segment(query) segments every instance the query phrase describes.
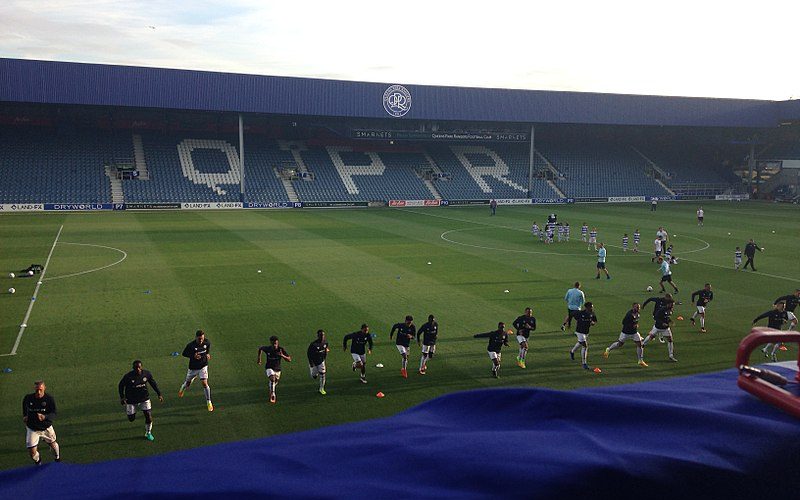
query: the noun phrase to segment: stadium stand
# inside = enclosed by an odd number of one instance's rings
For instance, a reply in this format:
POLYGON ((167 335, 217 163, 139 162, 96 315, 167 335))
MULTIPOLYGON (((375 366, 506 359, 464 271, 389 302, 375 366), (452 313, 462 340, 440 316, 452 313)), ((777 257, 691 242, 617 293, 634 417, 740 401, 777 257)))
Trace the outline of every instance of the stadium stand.
MULTIPOLYGON (((484 145, 474 146, 470 145, 440 146, 433 145, 429 149, 430 156, 442 171, 453 174, 451 179, 438 181, 435 185, 445 199, 453 199, 524 198, 528 196, 528 186, 529 163, 527 146, 495 145, 490 148, 484 145)), ((542 179, 534 179, 531 196, 542 198, 555 198, 559 195, 542 179)), ((535 169, 540 170, 546 166, 537 158, 535 169)))
POLYGON ((642 153, 662 170, 669 175, 668 185, 690 182, 695 183, 728 184, 737 180, 733 175, 725 176, 717 170, 711 152, 699 147, 688 148, 678 144, 668 144, 670 145, 652 146, 639 148, 642 153))
POLYGON ((239 186, 240 182, 238 148, 234 145, 239 142, 233 138, 199 139, 157 134, 143 134, 142 139, 149 180, 135 180, 123 182, 126 202, 202 202, 209 201, 232 202, 241 200, 239 186))
POLYGON ((417 164, 415 158, 411 157, 406 161, 398 160, 399 154, 386 154, 389 164, 384 162, 383 155, 376 152, 365 152, 355 151, 345 146, 328 146, 324 148, 313 147, 301 152, 302 159, 309 172, 315 177, 313 181, 294 181, 293 184, 301 201, 386 201, 392 199, 429 199, 434 198, 422 180, 415 172, 413 166, 417 164))
POLYGON ((3 127, 0 132, 0 203, 111 203, 111 185, 105 173, 104 164, 107 159, 119 154, 131 155, 116 136, 110 136, 92 131, 73 130, 60 132, 50 128, 3 127))
POLYGON ((647 164, 644 159, 628 147, 620 145, 588 140, 580 143, 561 143, 553 142, 536 144, 537 150, 564 175, 555 180, 556 185, 568 196, 575 197, 640 196, 666 196, 670 193, 645 173, 647 164))

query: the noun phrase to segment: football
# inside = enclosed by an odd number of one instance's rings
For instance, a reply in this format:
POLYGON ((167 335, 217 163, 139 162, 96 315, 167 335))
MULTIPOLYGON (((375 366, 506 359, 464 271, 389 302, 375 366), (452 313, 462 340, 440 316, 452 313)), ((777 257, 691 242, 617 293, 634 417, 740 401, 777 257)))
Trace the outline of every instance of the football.
POLYGON ((8 291, 10 294, 14 294, 16 292, 15 288, 11 287, 13 288, 9 288, 8 291))
POLYGON ((646 287, 646 291, 648 292, 652 292, 653 291, 653 287, 649 285, 646 287))
POLYGON ((9 274, 9 278, 13 278, 11 279, 15 278, 15 274, 12 272, 10 273, 9 274))

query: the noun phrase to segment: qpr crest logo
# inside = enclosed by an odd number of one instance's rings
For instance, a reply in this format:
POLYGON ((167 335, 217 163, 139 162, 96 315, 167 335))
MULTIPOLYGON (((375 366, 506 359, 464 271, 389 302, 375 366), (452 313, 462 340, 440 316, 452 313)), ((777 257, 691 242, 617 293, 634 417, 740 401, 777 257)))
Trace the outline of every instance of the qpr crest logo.
POLYGON ((383 93, 383 106, 387 113, 394 117, 401 117, 405 115, 409 112, 412 102, 411 94, 403 85, 392 85, 383 93))

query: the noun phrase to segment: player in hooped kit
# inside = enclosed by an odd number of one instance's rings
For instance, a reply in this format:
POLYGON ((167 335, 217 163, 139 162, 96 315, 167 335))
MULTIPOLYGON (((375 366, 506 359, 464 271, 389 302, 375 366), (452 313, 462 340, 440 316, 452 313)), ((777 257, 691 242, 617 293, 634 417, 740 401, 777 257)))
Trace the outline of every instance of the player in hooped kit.
POLYGON ((347 342, 351 339, 351 345, 350 350, 353 361, 352 370, 360 369, 360 379, 361 383, 366 384, 366 353, 372 354, 373 342, 372 337, 369 333, 369 326, 363 323, 360 330, 344 336, 343 341, 343 349, 347 352, 347 342), (368 343, 369 349, 365 349, 368 343))
POLYGON ((633 303, 631 310, 628 311, 622 322, 622 331, 617 341, 616 341, 606 348, 603 354, 604 358, 608 358, 611 351, 623 345, 628 340, 633 340, 637 347, 638 366, 646 367, 648 366, 643 357, 643 353, 642 338, 638 330, 640 314, 640 303, 633 303))
POLYGON ((317 337, 309 346, 307 350, 307 356, 309 363, 310 375, 312 379, 319 379, 319 393, 323 395, 327 394, 325 389, 326 381, 326 360, 327 354, 330 350, 325 331, 321 329, 317 331, 317 337))
POLYGON ((588 243, 587 250, 597 250, 597 230, 595 226, 589 233, 589 238, 588 243))
POLYGON ((638 253, 640 240, 641 236, 638 228, 634 231, 633 235, 633 239, 634 243, 633 252, 638 253))
POLYGON ((210 342, 205 336, 204 330, 197 330, 195 340, 186 345, 181 356, 189 358, 189 366, 185 380, 181 386, 178 393, 179 398, 182 398, 195 378, 199 377, 203 387, 207 403, 207 408, 210 413, 214 409, 211 398, 211 391, 208 382, 208 362, 211 358, 210 351, 211 347, 210 342))
POLYGON ((671 317, 674 307, 674 302, 666 302, 664 306, 656 310, 654 314, 654 325, 647 336, 643 339, 642 346, 645 346, 658 335, 661 337, 666 338, 668 350, 668 359, 673 362, 678 362, 674 355, 674 347, 672 334, 670 326, 672 322, 671 317))
POLYGON ((588 356, 588 337, 590 327, 595 325, 598 320, 593 310, 593 306, 592 302, 586 302, 583 311, 579 311, 575 318, 576 324, 575 334, 577 338, 577 342, 570 351, 570 357, 573 361, 575 352, 579 347, 581 350, 581 354, 582 368, 588 370, 590 369, 587 362, 588 356))
POLYGON ((700 333, 706 333, 705 324, 705 310, 709 302, 713 300, 713 294, 711 285, 709 283, 705 283, 704 288, 693 292, 691 296, 691 300, 695 301, 695 297, 697 297, 696 310, 690 318, 692 325, 695 325, 695 318, 698 314, 700 317, 700 333))
POLYGON ((581 228, 581 234, 582 240, 583 242, 587 242, 587 236, 589 228, 586 222, 584 222, 581 228))
POLYGON ((501 350, 503 346, 508 346, 508 332, 506 331, 504 322, 499 322, 497 330, 474 335, 474 338, 489 338, 487 349, 488 356, 492 361, 492 376, 495 378, 499 378, 499 372, 501 364, 501 350))
POLYGON ((52 426, 52 422, 56 418, 57 410, 54 398, 45 392, 46 388, 44 381, 39 380, 34 383, 34 392, 25 396, 22 402, 22 419, 26 426, 26 444, 30 457, 36 465, 41 465, 41 459, 38 450, 39 441, 43 440, 51 447, 56 462, 61 462, 60 450, 55 431, 52 426))
POLYGON ((276 336, 270 336, 270 345, 266 346, 260 346, 258 351, 257 364, 261 366, 261 357, 262 351, 265 355, 265 373, 269 380, 269 402, 273 404, 276 403, 276 389, 281 376, 281 361, 284 360, 288 362, 292 361, 291 357, 279 343, 279 338, 276 336))
POLYGON ((516 338, 519 344, 519 354, 517 358, 517 365, 525 370, 526 366, 526 357, 528 350, 528 342, 531 332, 536 330, 536 319, 532 315, 532 309, 528 307, 524 310, 524 314, 516 318, 513 323, 514 328, 517 330, 516 334, 516 338))
POLYGON ((397 323, 392 326, 389 336, 390 341, 397 331, 396 346, 401 356, 401 375, 403 378, 407 378, 407 371, 408 359, 410 348, 410 341, 416 336, 416 327, 413 323, 413 317, 410 315, 406 315, 404 323, 397 323))
POLYGON ((420 337, 422 337, 421 346, 421 355, 419 369, 419 374, 425 375, 427 370, 427 361, 433 358, 435 353, 439 326, 433 314, 428 316, 428 321, 421 326, 417 332, 417 342, 420 346, 420 337))
POLYGON ((152 433, 153 418, 152 417, 152 407, 147 386, 149 384, 156 393, 160 402, 163 402, 163 397, 154 378, 150 372, 143 369, 141 360, 135 360, 132 364, 132 370, 124 375, 121 379, 118 385, 118 390, 121 404, 125 406, 128 419, 131 422, 135 421, 137 409, 142 410, 145 420, 145 438, 150 441, 154 440, 152 433))

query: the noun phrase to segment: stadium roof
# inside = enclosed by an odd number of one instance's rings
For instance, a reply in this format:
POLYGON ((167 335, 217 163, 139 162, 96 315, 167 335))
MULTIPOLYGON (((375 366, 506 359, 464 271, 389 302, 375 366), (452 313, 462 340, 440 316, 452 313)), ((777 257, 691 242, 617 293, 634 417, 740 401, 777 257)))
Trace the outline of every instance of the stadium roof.
POLYGON ((741 99, 681 97, 428 86, 396 83, 403 86, 410 103, 402 117, 393 117, 384 104, 384 96, 391 84, 269 76, 124 66, 0 58, 0 101, 27 103, 110 106, 208 111, 401 120, 445 120, 529 123, 570 123, 626 125, 750 127, 776 127, 783 120, 800 117, 800 102, 741 99))

